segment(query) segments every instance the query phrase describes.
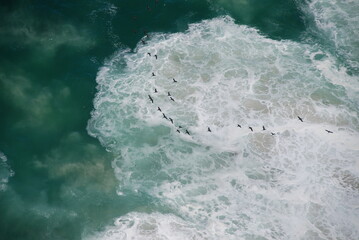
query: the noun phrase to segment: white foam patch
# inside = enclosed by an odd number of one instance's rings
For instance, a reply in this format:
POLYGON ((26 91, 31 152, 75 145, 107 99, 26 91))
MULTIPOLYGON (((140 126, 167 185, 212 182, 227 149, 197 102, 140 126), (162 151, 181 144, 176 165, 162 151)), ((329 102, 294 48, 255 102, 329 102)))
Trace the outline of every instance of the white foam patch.
POLYGON ((336 50, 341 56, 346 58, 347 63, 358 72, 359 68, 359 1, 353 0, 315 0, 311 1, 305 1, 304 12, 313 18, 316 29, 314 32, 322 38, 332 43, 336 49, 336 50))
POLYGON ((15 174, 13 170, 11 169, 7 163, 7 158, 0 150, 0 192, 3 191, 5 191, 7 189, 7 185, 9 178, 13 176, 15 174))
MULTIPOLYGON (((184 33, 154 35, 145 45, 140 44, 134 53, 123 51, 114 55, 98 73, 98 93, 94 101, 95 108, 88 125, 89 133, 98 138, 105 147, 116 155, 113 165, 119 182, 118 193, 123 196, 145 193, 158 200, 158 205, 170 209, 172 213, 131 213, 123 217, 132 222, 131 226, 115 224, 100 235, 109 239, 319 239, 355 239, 359 234, 358 228, 359 164, 358 159, 359 149, 358 106, 355 102, 357 95, 350 95, 340 83, 335 83, 320 66, 321 60, 313 57, 319 50, 314 47, 289 41, 273 41, 262 36, 254 29, 236 25, 230 17, 223 17, 190 25, 189 30, 184 33), (152 233, 141 233, 141 220, 149 222, 152 233), (158 105, 174 123, 164 119, 157 109, 158 105), (171 223, 181 224, 186 230, 172 230, 171 223), (154 105, 149 101, 148 93, 154 98, 154 105), (188 129, 192 136, 183 134, 184 129, 188 129), (168 91, 176 102, 172 102, 167 95, 168 91), (179 125, 183 126, 179 135, 176 131, 179 125), (297 115, 305 118, 303 123, 298 120, 297 115), (172 77, 179 81, 173 84, 172 77), (254 133, 249 130, 249 126, 253 127, 254 133), (207 127, 212 129, 211 133, 207 132, 207 127), (331 135, 325 129, 333 130, 331 135), (267 130, 262 130, 263 124, 267 130)), ((332 58, 324 53, 323 61, 332 58)), ((334 76, 340 72, 330 71, 334 76)))

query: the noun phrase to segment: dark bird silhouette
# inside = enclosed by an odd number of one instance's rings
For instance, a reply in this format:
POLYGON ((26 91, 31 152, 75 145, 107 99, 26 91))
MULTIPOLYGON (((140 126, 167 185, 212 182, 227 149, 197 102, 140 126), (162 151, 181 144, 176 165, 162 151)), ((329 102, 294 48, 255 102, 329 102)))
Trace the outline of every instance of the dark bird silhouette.
POLYGON ((162 112, 161 108, 159 107, 158 106, 158 111, 162 112))
POLYGON ((334 133, 332 131, 328 130, 325 129, 325 131, 329 133, 334 133))
POLYGON ((237 127, 241 128, 241 125, 239 124, 237 124, 237 127))
POLYGON ((253 128, 251 127, 248 128, 253 132, 253 128))
POLYGON ((163 113, 163 118, 164 118, 168 120, 167 116, 163 113))
POLYGON ((301 117, 297 116, 300 121, 303 122, 303 119, 301 117))
POLYGON ((171 118, 168 119, 171 121, 172 125, 173 123, 173 119, 171 118))
POLYGON ((182 128, 182 126, 178 126, 178 128, 182 128))
POLYGON ((143 40, 141 40, 142 44, 146 45, 145 44, 147 43, 143 40))
POLYGON ((170 92, 168 92, 168 96, 171 96, 170 92))
POLYGON ((208 132, 211 132, 211 130, 208 126, 208 132))
POLYGON ((266 130, 266 129, 263 125, 262 127, 263 131, 266 130))
POLYGON ((155 89, 154 93, 157 93, 158 92, 156 88, 155 89))
POLYGON ((151 53, 148 52, 147 54, 150 56, 151 56, 151 53))
POLYGON ((177 129, 177 132, 180 133, 179 129, 177 129))
POLYGON ((151 96, 149 94, 148 96, 149 98, 152 103, 154 102, 151 96))
POLYGON ((275 133, 271 132, 271 135, 275 135, 275 133))
POLYGON ((186 134, 190 135, 190 134, 186 128, 186 134))
POLYGON ((171 96, 170 98, 171 100, 175 102, 175 101, 171 96))
POLYGON ((156 61, 157 59, 157 55, 155 53, 154 57, 155 55, 156 61))
POLYGON ((173 82, 176 83, 178 82, 173 78, 173 82))
POLYGON ((154 72, 152 72, 152 76, 156 76, 154 72))

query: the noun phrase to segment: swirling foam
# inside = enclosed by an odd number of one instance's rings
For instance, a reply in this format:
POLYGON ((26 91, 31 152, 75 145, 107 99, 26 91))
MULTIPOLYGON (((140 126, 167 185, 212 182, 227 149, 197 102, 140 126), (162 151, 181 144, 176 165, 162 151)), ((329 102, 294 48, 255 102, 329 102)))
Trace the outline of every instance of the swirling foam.
POLYGON ((359 1, 351 0, 315 0, 311 1, 303 1, 307 4, 297 4, 303 7, 304 12, 312 19, 315 27, 313 33, 332 45, 335 49, 336 54, 349 66, 351 67, 354 73, 359 74, 359 1))
MULTIPOLYGON (((273 41, 262 36, 254 29, 236 25, 230 17, 223 17, 190 25, 189 30, 184 33, 154 35, 145 46, 139 45, 134 53, 123 51, 114 55, 100 71, 97 78, 98 93, 94 101, 94 110, 88 125, 89 133, 98 138, 105 147, 117 156, 113 163, 119 183, 118 193, 124 197, 134 194, 147 194, 155 200, 148 204, 156 206, 144 212, 133 212, 121 217, 101 235, 105 239, 326 239, 354 239, 359 233, 357 200, 359 196, 359 164, 357 158, 359 151, 358 106, 343 86, 334 83, 322 69, 320 62, 333 58, 313 47, 289 41, 273 41), (178 124, 191 131, 191 136, 175 133, 178 124), (174 121, 174 125, 162 118, 157 105, 174 121), (168 90, 177 102, 171 102, 167 96, 168 90), (159 59, 147 56, 147 52, 158 55, 159 59), (155 103, 151 104, 147 95, 152 94, 155 103), (304 117, 304 123, 298 122, 297 115, 304 117), (334 134, 325 133, 325 129, 333 130, 334 134), (207 133, 207 126, 211 127, 213 133, 207 133), (263 124, 269 130, 261 131, 263 124), (252 126, 255 131, 251 132, 247 126, 252 126), (172 77, 179 81, 173 84, 172 77), (150 76, 153 71, 157 77, 150 76), (153 93, 154 88, 160 93, 153 93)), ((343 73, 329 65, 331 76, 343 73)))

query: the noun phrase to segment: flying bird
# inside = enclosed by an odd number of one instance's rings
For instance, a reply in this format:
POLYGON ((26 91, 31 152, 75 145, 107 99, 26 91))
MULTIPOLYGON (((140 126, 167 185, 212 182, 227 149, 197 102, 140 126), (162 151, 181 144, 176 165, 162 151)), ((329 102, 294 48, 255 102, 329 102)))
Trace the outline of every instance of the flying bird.
POLYGON ((168 120, 167 116, 163 113, 163 118, 164 118, 168 120))
POLYGON ((180 133, 179 129, 177 129, 177 132, 180 133))
POLYGON ((266 129, 263 125, 262 127, 263 131, 266 130, 266 129))
POLYGON ((300 121, 303 122, 303 119, 301 117, 297 116, 300 121))
POLYGON ((237 124, 237 127, 241 128, 241 125, 239 124, 237 124))
POLYGON ((154 102, 151 96, 149 94, 148 96, 149 98, 152 103, 154 102))
POLYGON ((190 134, 186 128, 186 134, 190 135, 190 134))
POLYGON ((154 93, 157 93, 158 92, 156 88, 155 87, 154 93))
POLYGON ((151 53, 148 52, 147 54, 150 56, 151 56, 151 53))
POLYGON ((162 112, 161 108, 159 107, 158 106, 158 111, 162 112))
POLYGON ((171 96, 170 98, 171 100, 175 102, 175 101, 171 96))
POLYGON ((173 119, 171 118, 168 119, 171 121, 172 125, 173 123, 173 119))
POLYGON ((248 128, 253 132, 253 128, 251 127, 248 128))
POLYGON ((173 78, 173 82, 176 83, 178 82, 173 78))
POLYGON ((208 132, 211 132, 211 130, 208 126, 208 132))
POLYGON ((156 61, 157 59, 157 55, 155 53, 154 57, 155 55, 156 61))
POLYGON ((156 76, 154 72, 152 72, 152 76, 156 76))
POLYGON ((334 133, 332 131, 328 130, 325 129, 325 131, 329 133, 334 133))

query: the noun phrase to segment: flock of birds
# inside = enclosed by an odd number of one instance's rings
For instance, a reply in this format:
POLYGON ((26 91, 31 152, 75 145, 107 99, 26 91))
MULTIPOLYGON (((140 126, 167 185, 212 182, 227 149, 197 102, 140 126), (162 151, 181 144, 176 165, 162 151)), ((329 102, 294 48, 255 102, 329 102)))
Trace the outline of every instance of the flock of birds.
MULTIPOLYGON (((158 105, 157 110, 157 111, 161 112, 163 116, 163 118, 169 121, 173 124, 174 124, 174 120, 170 117, 166 116, 166 115, 158 105)), ((181 133, 181 130, 184 128, 180 125, 178 125, 176 131, 177 133, 181 133)), ((170 92, 168 92, 167 95, 171 101, 175 102, 175 101, 170 92)), ((155 103, 153 97, 149 94, 148 96, 151 103, 155 103)), ((185 128, 184 133, 188 135, 191 135, 187 128, 186 130, 185 128)), ((297 115, 298 120, 302 122, 304 122, 302 117, 298 116, 297 115)), ((174 84, 178 82, 175 78, 171 78, 174 84)), ((149 39, 149 34, 145 31, 144 32, 145 36, 149 39)), ((154 53, 153 57, 157 60, 158 59, 158 55, 154 53)), ((207 126, 207 132, 212 132, 211 128, 207 126)), ((158 93, 158 90, 155 87, 154 91, 154 95, 158 93)), ((248 127, 252 133, 253 131, 254 133, 253 127, 249 126, 248 127)), ((147 42, 143 39, 141 41, 144 46, 147 42)), ((152 57, 152 54, 150 52, 146 52, 149 57, 152 57)), ((267 130, 264 125, 263 127, 262 125, 262 131, 266 131, 267 130)), ((151 9, 148 4, 147 6, 147 10, 151 12, 151 9)), ((334 133, 331 131, 326 129, 324 130, 328 133, 334 133)), ((152 72, 152 77, 156 77, 156 73, 152 72)), ((238 129, 243 127, 239 124, 237 124, 238 129)), ((159 0, 155 0, 155 4, 157 4, 159 0)), ((271 131, 271 135, 275 135, 275 133, 271 131)))
MULTIPOLYGON (((169 121, 173 124, 174 124, 174 122, 172 118, 166 116, 166 115, 159 106, 158 108, 157 106, 157 110, 162 113, 164 119, 168 120, 169 121)), ((170 92, 167 92, 167 95, 171 101, 175 102, 175 101, 170 92)), ((183 127, 180 124, 175 132, 181 133, 180 129, 183 127)), ((148 96, 151 103, 154 103, 153 97, 149 94, 148 96)), ((302 117, 298 116, 297 115, 298 120, 302 122, 304 122, 302 117)), ((187 129, 185 129, 185 133, 188 135, 191 135, 187 129)), ((178 81, 174 78, 172 78, 173 83, 177 83, 178 81)), ((207 131, 209 132, 213 132, 212 131, 210 127, 207 127, 207 131)), ((262 125, 262 131, 266 131, 267 130, 264 125, 263 127, 262 125)), ((333 133, 332 131, 326 129, 324 130, 328 133, 333 133)), ((249 126, 248 127, 252 133, 253 131, 253 127, 249 126)), ((158 92, 158 91, 155 87, 154 89, 154 93, 157 94, 158 92)), ((156 77, 156 75, 153 71, 152 73, 152 77, 156 77)), ((243 127, 239 124, 237 124, 237 127, 241 128, 243 127)), ((151 57, 152 55, 152 54, 148 52, 147 55, 151 57)), ((158 56, 155 54, 154 56, 157 61, 158 57, 158 56)), ((275 135, 275 133, 271 132, 271 135, 275 135)), ((145 43, 142 39, 143 43, 144 45, 145 43)))

